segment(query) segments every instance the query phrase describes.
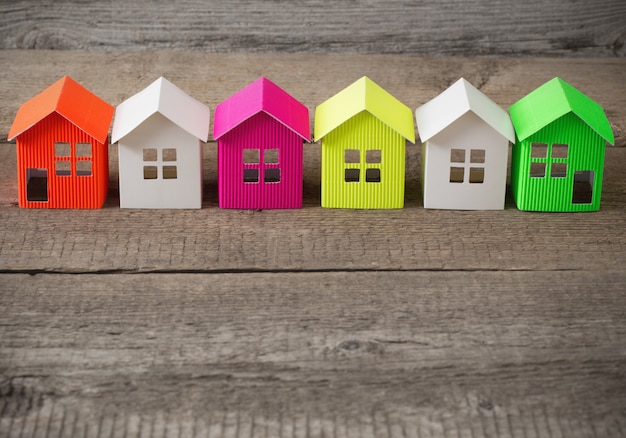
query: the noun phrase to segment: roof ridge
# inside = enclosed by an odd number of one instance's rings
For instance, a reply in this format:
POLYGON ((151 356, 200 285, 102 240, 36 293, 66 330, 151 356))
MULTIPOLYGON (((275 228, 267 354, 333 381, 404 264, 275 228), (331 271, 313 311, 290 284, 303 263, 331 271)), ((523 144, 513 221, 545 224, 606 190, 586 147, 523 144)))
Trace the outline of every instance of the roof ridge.
POLYGON ((363 76, 329 98, 316 107, 314 133, 315 140, 319 140, 345 122, 360 113, 366 111, 397 133, 413 143, 415 142, 415 131, 412 110, 367 76, 363 76), (384 107, 383 111, 378 110, 380 106, 384 107))
POLYGON ((310 138, 309 112, 307 107, 281 87, 266 77, 262 76, 241 89, 218 104, 215 110, 213 135, 216 140, 234 129, 256 114, 263 112, 271 117, 308 142, 310 138))
POLYGON ((149 118, 158 113, 171 122, 186 132, 203 141, 208 141, 210 118, 210 108, 193 97, 163 76, 161 76, 140 91, 129 97, 117 106, 112 131, 112 143, 117 142, 132 132, 149 118), (171 106, 175 106, 176 110, 172 112, 171 106), (180 114, 182 106, 184 114, 180 114))
POLYGON ((524 140, 565 114, 572 113, 599 135, 610 143, 614 144, 614 134, 604 111, 599 104, 576 88, 559 77, 555 77, 530 92, 511 105, 509 109, 516 133, 520 140, 524 140), (539 104, 537 100, 550 98, 550 94, 554 95, 552 104, 547 106, 539 104))
POLYGON ((480 120, 510 141, 514 141, 515 135, 508 113, 494 101, 468 81, 462 77, 433 98, 416 109, 415 114, 421 141, 425 142, 441 132, 453 123, 470 112, 480 120))
POLYGON ((111 105, 68 75, 64 75, 52 84, 22 104, 18 110, 8 136, 8 140, 12 140, 34 126, 46 117, 55 112, 84 132, 102 143, 106 141, 114 109, 111 105), (82 110, 76 110, 77 106, 82 110), (87 96, 88 101, 84 102, 87 96))

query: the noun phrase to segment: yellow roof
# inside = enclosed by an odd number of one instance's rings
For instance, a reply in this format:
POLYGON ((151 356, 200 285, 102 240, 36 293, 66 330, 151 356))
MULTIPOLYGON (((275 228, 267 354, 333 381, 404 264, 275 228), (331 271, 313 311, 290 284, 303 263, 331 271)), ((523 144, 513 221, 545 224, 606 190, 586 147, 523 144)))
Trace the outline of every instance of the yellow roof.
POLYGON ((415 131, 412 110, 402 103, 369 78, 364 76, 318 106, 315 111, 314 136, 316 141, 320 139, 346 121, 363 111, 367 111, 390 128, 411 142, 415 143, 415 131))

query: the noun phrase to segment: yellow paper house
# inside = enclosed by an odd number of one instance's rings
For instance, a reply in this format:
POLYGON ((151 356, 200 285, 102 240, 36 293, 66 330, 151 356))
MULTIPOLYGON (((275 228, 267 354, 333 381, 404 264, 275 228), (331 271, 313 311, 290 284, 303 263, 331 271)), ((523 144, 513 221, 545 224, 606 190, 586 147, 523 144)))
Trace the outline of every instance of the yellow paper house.
POLYGON ((404 207, 405 163, 406 140, 415 143, 415 132, 412 112, 410 108, 403 104, 367 77, 363 77, 317 107, 315 114, 315 140, 321 140, 322 157, 321 180, 321 201, 322 207, 367 209, 400 208, 404 207))

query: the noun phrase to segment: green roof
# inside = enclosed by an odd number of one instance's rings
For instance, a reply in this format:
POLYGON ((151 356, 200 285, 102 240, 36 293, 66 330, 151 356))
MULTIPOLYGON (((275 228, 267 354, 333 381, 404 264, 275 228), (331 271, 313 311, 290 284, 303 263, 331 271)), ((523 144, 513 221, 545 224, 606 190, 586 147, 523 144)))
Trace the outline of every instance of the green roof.
POLYGON ((614 144, 614 136, 609 122, 601 106, 569 84, 557 77, 547 82, 524 97, 510 107, 510 114, 517 136, 520 141, 524 140, 559 118, 569 113, 573 113, 609 143, 614 144))
POLYGON ((365 76, 352 84, 318 106, 315 112, 314 136, 317 141, 351 118, 363 111, 368 112, 402 136, 413 143, 415 142, 415 131, 412 110, 394 97, 370 79, 365 76))

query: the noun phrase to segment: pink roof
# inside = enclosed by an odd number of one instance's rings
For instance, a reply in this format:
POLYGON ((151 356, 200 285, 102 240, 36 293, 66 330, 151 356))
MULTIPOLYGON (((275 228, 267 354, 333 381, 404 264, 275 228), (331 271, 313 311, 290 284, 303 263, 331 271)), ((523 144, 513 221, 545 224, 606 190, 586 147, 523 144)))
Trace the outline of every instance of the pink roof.
POLYGON ((266 78, 261 77, 218 105, 215 110, 213 137, 217 139, 261 111, 266 113, 293 131, 305 140, 310 142, 309 109, 278 86, 266 78))

